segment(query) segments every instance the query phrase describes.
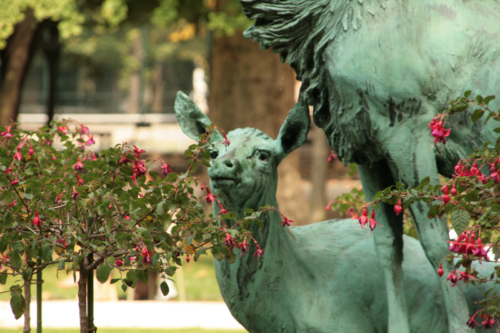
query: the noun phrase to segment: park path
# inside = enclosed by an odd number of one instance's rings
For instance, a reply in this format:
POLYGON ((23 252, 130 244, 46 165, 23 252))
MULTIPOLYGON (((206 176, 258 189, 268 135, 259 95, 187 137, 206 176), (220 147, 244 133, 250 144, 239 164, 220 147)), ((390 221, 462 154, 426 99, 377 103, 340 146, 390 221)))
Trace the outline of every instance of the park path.
MULTIPOLYGON (((95 323, 97 327, 146 328, 190 328, 197 327, 209 329, 244 329, 232 316, 224 302, 189 302, 139 301, 95 301, 95 323)), ((42 321, 43 327, 52 328, 79 328, 79 321, 78 306, 76 300, 52 301, 43 301, 42 321)), ((2 327, 7 328, 23 327, 24 317, 16 321, 12 313, 9 302, 4 301, 0 303, 0 333, 2 327)), ((36 328, 36 304, 34 300, 31 304, 31 326, 36 328)))

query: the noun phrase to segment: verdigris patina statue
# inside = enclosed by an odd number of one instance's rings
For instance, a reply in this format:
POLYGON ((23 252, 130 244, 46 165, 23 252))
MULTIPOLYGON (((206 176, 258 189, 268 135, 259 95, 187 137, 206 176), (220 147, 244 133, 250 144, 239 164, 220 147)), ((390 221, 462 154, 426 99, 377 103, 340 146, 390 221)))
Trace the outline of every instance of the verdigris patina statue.
MULTIPOLYGON (((255 333, 299 332, 318 333, 365 333, 386 332, 388 328, 388 308, 384 278, 375 255, 374 239, 368 229, 361 229, 353 219, 327 221, 306 226, 286 228, 282 226, 282 216, 272 209, 264 220, 264 228, 259 228, 255 222, 249 229, 265 254, 260 258, 254 256, 257 249, 253 244, 247 252, 240 256, 236 248, 236 262, 231 264, 227 258, 215 263, 216 276, 224 299, 234 317, 249 331, 255 333)), ((277 166, 290 152, 304 143, 309 127, 309 115, 307 106, 295 105, 281 129, 278 137, 275 141, 259 130, 250 128, 238 129, 227 133, 231 144, 226 148, 223 137, 215 138, 211 154, 210 183, 212 191, 227 210, 235 212, 238 217, 244 217, 244 209, 272 205, 276 208, 277 166)), ((443 332, 447 330, 447 319, 444 301, 437 279, 433 279, 434 271, 418 241, 405 236, 403 269, 406 288, 404 292, 411 315, 410 326, 411 332, 443 332)), ((189 137, 198 140, 211 122, 185 94, 179 92, 175 104, 175 111, 182 129, 189 137)), ((471 314, 479 309, 473 302, 482 297, 489 286, 482 284, 476 287, 464 288, 471 314)), ((491 273, 494 265, 486 264, 484 269, 491 273)), ((220 210, 218 205, 213 205, 215 216, 220 210)))
MULTIPOLYGON (((246 16, 257 21, 245 33, 246 37, 259 41, 262 48, 272 47, 296 71, 298 79, 302 81, 301 102, 314 106, 314 121, 325 133, 334 150, 344 161, 357 163, 366 198, 370 201, 375 193, 399 181, 414 187, 428 175, 435 184, 440 174, 450 177, 458 160, 465 157, 484 142, 497 140, 494 133, 480 122, 472 124, 469 112, 450 117, 447 124, 453 129, 441 155, 440 149, 433 149, 433 139, 428 125, 435 114, 447 108, 449 101, 471 89, 476 93, 486 95, 496 94, 500 85, 500 3, 495 0, 417 0, 240 0, 246 16)), ((374 233, 377 257, 385 278, 389 308, 389 333, 409 333, 413 314, 405 302, 403 289, 412 287, 404 283, 402 267, 403 257, 402 219, 395 215, 391 207, 383 206, 377 212, 378 221, 386 227, 376 229, 374 233)), ((434 275, 428 279, 437 279, 438 264, 448 253, 448 232, 445 221, 427 218, 426 204, 416 203, 410 207, 425 254, 434 268, 434 275)), ((467 309, 462 291, 441 278, 439 282, 446 306, 450 333, 470 331, 464 324, 468 320, 467 309)), ((450 264, 442 264, 446 275, 451 269, 450 264)))

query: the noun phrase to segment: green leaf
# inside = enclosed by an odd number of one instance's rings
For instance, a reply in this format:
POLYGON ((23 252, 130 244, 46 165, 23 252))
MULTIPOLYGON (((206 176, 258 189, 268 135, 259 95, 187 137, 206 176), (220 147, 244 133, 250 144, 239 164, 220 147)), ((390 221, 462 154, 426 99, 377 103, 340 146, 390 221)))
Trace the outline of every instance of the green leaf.
POLYGON ((193 234, 185 238, 185 244, 189 246, 190 245, 191 245, 193 238, 194 240, 195 235, 193 234))
POLYGON ((42 259, 46 262, 51 262, 52 260, 53 247, 46 246, 42 248, 42 259))
POLYGON ((428 212, 428 218, 432 219, 433 218, 438 215, 439 215, 440 209, 440 205, 436 204, 431 207, 428 212))
POLYGON ((4 273, 0 274, 0 284, 5 285, 7 280, 8 274, 6 272, 2 272, 4 273))
POLYGON ((222 254, 219 249, 220 248, 215 247, 214 246, 211 250, 212 253, 215 260, 216 259, 217 261, 221 261, 222 259, 222 254))
POLYGON ((18 269, 20 268, 22 263, 22 259, 20 255, 17 253, 15 253, 11 255, 10 261, 10 265, 14 268, 18 269))
POLYGON ((64 260, 60 260, 59 262, 58 269, 60 270, 64 270, 65 268, 65 262, 64 260))
POLYGON ((137 270, 137 275, 140 280, 145 284, 147 284, 148 280, 148 276, 149 277, 146 271, 139 270, 138 272, 137 270))
POLYGON ((419 195, 418 191, 417 191, 414 189, 410 189, 409 192, 412 197, 416 199, 420 198, 419 197, 419 195))
POLYGON ((161 291, 164 296, 167 296, 169 292, 169 288, 167 283, 165 282, 167 281, 163 281, 160 285, 160 287, 161 291))
POLYGON ((499 153, 500 155, 500 139, 497 139, 497 141, 495 147, 495 148, 498 154, 499 153))
POLYGON ((430 176, 425 177, 420 183, 418 187, 422 189, 429 184, 430 184, 430 176))
POLYGON ((10 302, 11 308, 16 319, 17 320, 18 319, 24 314, 25 310, 26 304, 25 300, 23 296, 20 292, 20 289, 11 292, 11 297, 12 295, 10 302))
POLYGON ((114 278, 116 279, 111 279, 110 284, 113 284, 121 280, 121 278, 114 278))
POLYGON ((177 268, 176 266, 169 266, 165 271, 168 276, 172 276, 174 275, 177 268))
POLYGON ((476 109, 471 116, 471 118, 473 122, 474 123, 482 117, 484 113, 484 109, 476 109))
POLYGON ((99 282, 104 283, 108 280, 110 273, 112 269, 107 263, 103 263, 97 268, 96 273, 96 277, 99 282))
POLYGON ((121 287, 124 292, 126 292, 127 288, 127 285, 126 284, 122 284, 121 287))
POLYGON ((483 103, 486 104, 490 104, 488 103, 496 98, 494 95, 490 95, 492 96, 488 96, 484 98, 483 103))
POLYGON ((133 288, 134 288, 137 282, 137 275, 135 271, 128 271, 127 274, 127 280, 128 280, 132 283, 128 285, 133 288))
POLYGON ((469 224, 470 220, 470 214, 466 211, 462 209, 458 208, 455 208, 451 213, 451 220, 453 228, 457 234, 458 235, 462 234, 463 232, 469 224))
POLYGON ((473 90, 468 90, 464 93, 464 97, 467 98, 469 97, 472 91, 473 90))
POLYGON ((196 262, 201 254, 206 254, 206 250, 208 249, 207 247, 203 247, 199 249, 198 249, 195 254, 194 259, 196 262))

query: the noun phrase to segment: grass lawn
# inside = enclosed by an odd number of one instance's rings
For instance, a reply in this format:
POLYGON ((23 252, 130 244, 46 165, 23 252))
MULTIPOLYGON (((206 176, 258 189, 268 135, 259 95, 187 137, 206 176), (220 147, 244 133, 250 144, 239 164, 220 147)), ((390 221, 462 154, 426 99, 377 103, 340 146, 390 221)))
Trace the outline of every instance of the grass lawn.
MULTIPOLYGON (((133 329, 111 328, 98 328, 98 333, 244 333, 247 331, 241 330, 216 330, 195 328, 183 329, 133 329)), ((42 333, 80 333, 79 329, 74 328, 62 329, 48 329, 44 328, 42 333)), ((1 328, 0 331, 3 333, 22 333, 22 329, 11 329, 1 328)), ((36 332, 36 328, 32 328, 31 332, 36 332)))
MULTIPOLYGON (((218 286, 215 276, 213 264, 213 259, 211 255, 202 255, 197 262, 192 261, 189 263, 183 262, 184 280, 185 292, 187 301, 223 301, 218 286)), ((58 276, 56 267, 49 267, 43 271, 43 299, 50 300, 77 299, 77 285, 72 283, 73 280, 72 273, 68 274, 64 271, 59 271, 58 276)), ((12 278, 10 275, 6 285, 0 285, 0 292, 4 291, 8 291, 10 286, 16 284, 20 283, 21 278, 12 278)), ((119 298, 124 300, 125 294, 121 288, 121 282, 114 285, 117 289, 119 298)), ((10 300, 10 293, 0 293, 0 300, 6 301, 10 300)), ((32 288, 32 299, 36 299, 36 290, 34 285, 32 288)), ((113 270, 114 277, 119 277, 118 270, 113 270)), ((179 275, 177 273, 172 279, 177 282, 179 275)))

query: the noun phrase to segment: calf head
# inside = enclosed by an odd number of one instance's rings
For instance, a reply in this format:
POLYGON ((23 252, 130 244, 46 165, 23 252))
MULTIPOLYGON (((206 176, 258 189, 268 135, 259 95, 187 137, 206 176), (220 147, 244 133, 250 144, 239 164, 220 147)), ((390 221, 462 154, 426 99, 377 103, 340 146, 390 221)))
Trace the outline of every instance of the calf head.
MULTIPOLYGON (((211 166, 208 170, 212 192, 217 195, 222 204, 234 211, 240 212, 247 208, 258 209, 259 206, 271 204, 276 205, 277 167, 282 159, 305 142, 310 123, 308 107, 296 103, 290 112, 282 127, 276 140, 271 138, 258 129, 248 128, 232 130, 227 135, 231 145, 225 146, 225 141, 218 132, 214 135, 210 149, 211 166)), ((178 92, 175 104, 175 112, 184 133, 193 139, 199 141, 200 135, 206 133, 206 127, 211 125, 211 121, 195 104, 192 100, 182 92, 178 92)))

